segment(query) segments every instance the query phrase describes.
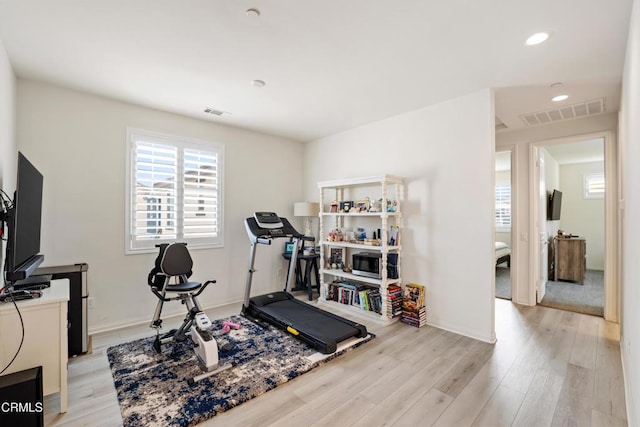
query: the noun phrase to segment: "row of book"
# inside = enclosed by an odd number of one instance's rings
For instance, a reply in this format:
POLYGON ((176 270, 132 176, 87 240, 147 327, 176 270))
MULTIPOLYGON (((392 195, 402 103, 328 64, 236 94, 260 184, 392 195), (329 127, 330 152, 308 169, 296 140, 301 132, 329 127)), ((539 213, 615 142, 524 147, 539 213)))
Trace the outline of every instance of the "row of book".
POLYGON ((425 286, 411 283, 406 285, 405 286, 403 297, 402 308, 401 322, 417 327, 421 327, 426 325, 425 286))
MULTIPOLYGON (((400 321, 412 326, 421 327, 426 325, 425 286, 411 283, 403 288, 395 284, 388 285, 386 299, 386 315, 390 318, 400 317, 400 321)), ((358 307, 363 310, 382 314, 382 298, 378 288, 369 286, 363 283, 340 280, 329 284, 327 298, 339 303, 358 307)))
POLYGON ((356 306, 365 311, 372 311, 381 314, 382 301, 379 289, 367 286, 360 283, 355 283, 347 281, 336 281, 328 285, 328 292, 327 299, 335 301, 342 304, 356 306))

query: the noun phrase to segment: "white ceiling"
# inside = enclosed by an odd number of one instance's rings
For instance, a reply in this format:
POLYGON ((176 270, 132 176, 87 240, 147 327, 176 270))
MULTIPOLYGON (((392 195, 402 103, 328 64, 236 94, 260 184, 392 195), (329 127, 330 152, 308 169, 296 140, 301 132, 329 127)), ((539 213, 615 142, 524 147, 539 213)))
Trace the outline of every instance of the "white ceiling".
POLYGON ((545 146, 545 148, 560 165, 578 163, 592 162, 599 161, 604 161, 604 141, 601 137, 580 142, 545 146))
MULTIPOLYGON (((604 161, 604 141, 601 137, 578 142, 552 145, 548 145, 543 148, 561 165, 601 161, 604 161)), ((499 172, 511 170, 511 151, 499 151, 495 153, 495 171, 499 172)))
POLYGON ((563 82, 562 90, 571 96, 564 105, 605 97, 605 112, 616 112, 632 0, 449 0, 445 1, 331 0, 104 0, 0 0, 0 36, 17 76, 49 82, 142 105, 303 141, 311 140, 486 88, 496 88, 496 115, 510 130, 526 126, 519 115, 558 107, 548 100, 557 91, 548 87, 555 82, 563 82), (526 47, 523 40, 538 30, 552 32, 551 38, 540 46, 526 47), (218 118, 202 112, 205 106, 232 113, 218 118), (260 18, 251 20, 244 12, 251 7, 260 10, 260 18), (258 89, 250 84, 255 79, 266 81, 266 86, 258 89))

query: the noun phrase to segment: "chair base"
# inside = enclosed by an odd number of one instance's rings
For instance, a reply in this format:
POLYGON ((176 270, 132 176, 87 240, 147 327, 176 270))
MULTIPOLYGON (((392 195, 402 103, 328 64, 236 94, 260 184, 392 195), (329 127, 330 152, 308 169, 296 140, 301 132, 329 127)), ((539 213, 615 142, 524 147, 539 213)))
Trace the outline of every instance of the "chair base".
POLYGON ((211 376, 216 375, 222 372, 237 366, 237 363, 225 363, 225 364, 212 371, 208 372, 195 376, 187 381, 189 385, 193 385, 198 382, 211 376))

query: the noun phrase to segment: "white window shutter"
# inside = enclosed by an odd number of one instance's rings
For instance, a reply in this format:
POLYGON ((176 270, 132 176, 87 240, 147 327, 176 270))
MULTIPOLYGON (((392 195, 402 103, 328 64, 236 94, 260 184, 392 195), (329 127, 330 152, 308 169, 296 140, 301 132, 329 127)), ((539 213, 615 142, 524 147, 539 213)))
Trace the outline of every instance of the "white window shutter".
POLYGON ((193 247, 221 247, 223 243, 222 218, 222 190, 224 145, 216 144, 128 129, 128 138, 127 209, 126 220, 128 225, 126 253, 149 252, 157 251, 156 245, 160 243, 184 242, 193 247))
POLYGON ((218 226, 218 169, 217 165, 218 155, 214 153, 191 149, 185 149, 183 162, 184 172, 184 224, 184 237, 188 239, 204 237, 216 237, 219 231, 218 226))
POLYGON ((604 198, 605 190, 605 182, 604 173, 592 173, 584 176, 584 199, 597 199, 604 198))
POLYGON ((134 246, 140 246, 136 242, 144 242, 177 239, 177 221, 177 183, 178 175, 176 147, 141 141, 135 141, 134 179, 133 228, 133 234, 134 246))
POLYGON ((497 185, 495 193, 495 219, 497 228, 511 228, 511 190, 510 185, 497 185))

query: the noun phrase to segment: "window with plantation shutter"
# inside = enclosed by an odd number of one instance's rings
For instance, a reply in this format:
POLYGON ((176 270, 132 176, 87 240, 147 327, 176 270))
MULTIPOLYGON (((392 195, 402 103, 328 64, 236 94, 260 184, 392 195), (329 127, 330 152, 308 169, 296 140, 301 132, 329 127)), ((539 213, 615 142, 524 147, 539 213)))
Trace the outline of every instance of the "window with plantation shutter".
POLYGON ((224 145, 128 129, 127 219, 127 253, 146 252, 155 252, 157 243, 186 242, 191 247, 222 247, 222 190, 224 145))
POLYGON ((509 231, 511 227, 511 190, 510 185, 496 185, 495 194, 495 211, 496 231, 509 231))
POLYGON ((594 173, 590 174, 586 174, 584 177, 584 199, 597 199, 604 198, 605 190, 605 182, 604 173, 594 173))

